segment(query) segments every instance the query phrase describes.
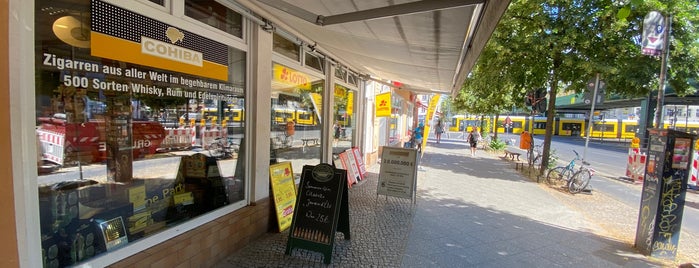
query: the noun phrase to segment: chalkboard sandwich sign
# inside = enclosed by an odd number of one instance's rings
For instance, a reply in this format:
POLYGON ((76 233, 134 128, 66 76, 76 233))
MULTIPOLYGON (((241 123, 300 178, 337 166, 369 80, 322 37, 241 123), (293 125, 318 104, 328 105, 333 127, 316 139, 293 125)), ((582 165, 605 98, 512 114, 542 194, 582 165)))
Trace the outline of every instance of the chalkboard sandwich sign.
POLYGON ((326 265, 331 262, 333 246, 336 232, 343 232, 345 239, 350 239, 349 222, 349 212, 346 181, 347 175, 346 170, 337 169, 327 163, 314 166, 307 165, 303 167, 296 206, 287 243, 285 255, 290 255, 294 247, 323 253, 326 265))

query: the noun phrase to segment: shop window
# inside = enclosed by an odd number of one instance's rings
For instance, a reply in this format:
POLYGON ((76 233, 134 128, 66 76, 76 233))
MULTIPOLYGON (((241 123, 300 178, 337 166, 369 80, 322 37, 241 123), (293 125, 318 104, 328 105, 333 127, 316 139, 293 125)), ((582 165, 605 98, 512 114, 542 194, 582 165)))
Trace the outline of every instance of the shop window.
POLYGON ((185 0, 185 15, 207 24, 216 28, 239 38, 242 38, 242 15, 230 9, 229 9, 213 0, 185 0))
POLYGON ((321 147, 320 142, 322 123, 321 116, 323 112, 319 109, 324 109, 323 97, 324 80, 320 78, 277 63, 273 63, 273 71, 271 107, 270 127, 270 163, 290 162, 295 176, 299 177, 304 165, 317 165, 321 158, 321 147))
POLYGON ((273 35, 273 51, 291 59, 295 61, 300 61, 300 46, 294 42, 285 38, 275 32, 273 35))
POLYGON ((337 67, 335 70, 335 77, 344 82, 346 82, 347 70, 341 67, 337 67))
POLYGON ((323 58, 320 57, 310 53, 305 53, 305 57, 304 61, 306 66, 317 70, 323 73, 323 58))
POLYGON ((356 86, 358 85, 358 78, 356 74, 354 73, 349 73, 347 79, 347 83, 351 85, 356 86))
POLYGON ((165 4, 165 0, 147 0, 150 2, 154 3, 158 5, 164 6, 165 4))
POLYGON ((102 1, 82 1, 80 5, 71 0, 40 0, 36 2, 35 66, 36 122, 39 205, 41 244, 45 267, 66 267, 89 261, 96 256, 105 254, 202 215, 234 203, 242 204, 246 197, 245 142, 245 66, 246 52, 102 1), (143 53, 141 49, 123 49, 116 53, 112 47, 141 42, 146 51, 155 44, 190 53, 201 53, 202 64, 184 59, 185 63, 196 67, 177 69, 183 63, 143 53), (109 40, 109 46, 96 40, 109 40))
POLYGON ((333 142, 333 153, 338 154, 354 146, 353 139, 353 134, 356 125, 355 118, 354 102, 355 96, 355 92, 343 86, 336 84, 334 90, 334 100, 335 106, 333 110, 334 125, 332 130, 333 142))

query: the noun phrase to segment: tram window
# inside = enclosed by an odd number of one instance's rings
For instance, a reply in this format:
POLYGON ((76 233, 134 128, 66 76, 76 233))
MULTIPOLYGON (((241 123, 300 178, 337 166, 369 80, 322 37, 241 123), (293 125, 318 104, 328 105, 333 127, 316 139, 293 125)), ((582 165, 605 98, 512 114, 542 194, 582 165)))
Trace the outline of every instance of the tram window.
POLYGON ((309 113, 299 113, 298 116, 299 119, 302 120, 309 120, 311 118, 311 114, 309 113))
POLYGON ((626 125, 625 130, 626 133, 637 133, 637 132, 639 128, 639 126, 637 125, 626 125))
POLYGON ((593 125, 593 130, 596 131, 612 131, 614 130, 614 126, 610 124, 605 124, 599 123, 593 125))

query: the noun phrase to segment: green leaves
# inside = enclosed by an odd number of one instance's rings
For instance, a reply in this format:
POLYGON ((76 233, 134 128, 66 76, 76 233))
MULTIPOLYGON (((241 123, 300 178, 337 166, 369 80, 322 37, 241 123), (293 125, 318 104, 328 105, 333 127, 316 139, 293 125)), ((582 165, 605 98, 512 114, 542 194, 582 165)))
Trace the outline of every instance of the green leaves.
POLYGON ((631 8, 628 6, 623 6, 617 13, 617 19, 622 20, 626 20, 626 18, 628 18, 631 13, 631 8))

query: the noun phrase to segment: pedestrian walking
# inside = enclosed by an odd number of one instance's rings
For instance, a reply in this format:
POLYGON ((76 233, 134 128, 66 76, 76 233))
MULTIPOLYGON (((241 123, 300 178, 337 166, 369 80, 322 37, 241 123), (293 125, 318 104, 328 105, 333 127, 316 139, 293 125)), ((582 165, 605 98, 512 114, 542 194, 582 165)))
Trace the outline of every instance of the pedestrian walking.
POLYGON ((418 152, 420 152, 422 148, 421 149, 423 137, 424 125, 423 123, 419 123, 417 128, 413 131, 414 140, 416 144, 416 148, 418 149, 418 152))
POLYGON ((471 152, 471 156, 475 156, 475 155, 477 148, 477 144, 480 139, 480 135, 477 131, 476 127, 473 127, 471 132, 468 135, 467 139, 469 143, 471 152))
POLYGON ((442 133, 444 133, 444 124, 441 119, 438 119, 437 123, 435 127, 435 134, 437 142, 438 143, 440 143, 441 139, 442 133))
POLYGON ((292 146, 291 145, 293 141, 293 137, 295 133, 295 128, 296 122, 292 119, 288 119, 286 126, 285 133, 285 139, 284 143, 288 146, 292 146))

